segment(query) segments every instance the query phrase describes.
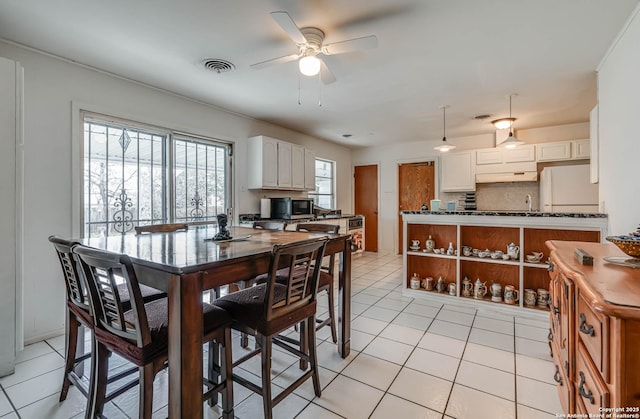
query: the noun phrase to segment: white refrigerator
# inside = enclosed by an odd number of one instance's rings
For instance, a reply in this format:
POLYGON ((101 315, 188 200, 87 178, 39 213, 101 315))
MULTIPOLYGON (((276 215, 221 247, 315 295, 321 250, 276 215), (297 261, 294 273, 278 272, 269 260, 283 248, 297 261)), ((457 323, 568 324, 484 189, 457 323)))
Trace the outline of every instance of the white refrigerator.
POLYGON ((539 193, 540 205, 540 211, 545 212, 586 213, 596 213, 599 211, 598 198, 598 185, 590 183, 590 166, 584 165, 557 166, 544 168, 541 172, 540 177, 540 189, 539 193))

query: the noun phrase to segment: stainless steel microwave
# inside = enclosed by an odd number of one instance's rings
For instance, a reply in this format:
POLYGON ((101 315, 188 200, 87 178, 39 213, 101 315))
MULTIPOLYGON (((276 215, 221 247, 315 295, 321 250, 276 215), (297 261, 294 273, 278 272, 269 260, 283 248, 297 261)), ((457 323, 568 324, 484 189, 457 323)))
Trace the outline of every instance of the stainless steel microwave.
POLYGON ((294 219, 310 218, 313 217, 313 199, 309 198, 271 198, 271 219, 283 219, 287 220, 294 219))

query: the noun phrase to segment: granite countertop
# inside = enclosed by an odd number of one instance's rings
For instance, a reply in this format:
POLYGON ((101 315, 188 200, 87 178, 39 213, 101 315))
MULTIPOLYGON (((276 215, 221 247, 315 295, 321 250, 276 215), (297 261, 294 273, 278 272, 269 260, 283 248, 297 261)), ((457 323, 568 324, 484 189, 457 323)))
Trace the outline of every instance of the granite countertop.
POLYGON ((595 213, 597 214, 589 213, 555 213, 532 211, 531 212, 527 211, 401 211, 401 214, 409 214, 442 215, 457 215, 480 216, 512 216, 535 217, 577 218, 607 218, 608 214, 595 213))

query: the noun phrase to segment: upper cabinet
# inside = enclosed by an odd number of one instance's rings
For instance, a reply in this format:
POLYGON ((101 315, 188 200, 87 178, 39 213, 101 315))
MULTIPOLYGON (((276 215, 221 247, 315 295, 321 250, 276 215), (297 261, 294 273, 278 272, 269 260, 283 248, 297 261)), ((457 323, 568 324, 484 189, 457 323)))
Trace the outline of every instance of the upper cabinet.
POLYGON ((498 147, 494 148, 482 149, 476 150, 476 165, 499 164, 503 162, 503 148, 498 147))
POLYGON ((505 148, 501 147, 482 149, 476 150, 476 160, 475 164, 478 166, 499 164, 508 163, 535 162, 535 145, 523 145, 513 148, 505 148))
POLYGON ((475 180, 475 172, 474 168, 475 164, 473 150, 467 152, 449 153, 441 155, 441 173, 442 173, 440 189, 441 192, 471 191, 475 191, 476 187, 475 180))
POLYGON ((309 149, 305 149, 304 152, 305 163, 304 166, 304 189, 309 190, 316 190, 315 179, 315 174, 316 170, 315 165, 315 153, 309 149))
POLYGON ((283 188, 292 188, 292 144, 278 140, 277 149, 278 149, 277 169, 278 178, 277 183, 278 187, 283 188))
POLYGON ((552 161, 571 160, 571 142, 564 142, 542 143, 536 145, 537 153, 537 161, 542 162, 548 161, 552 161))
POLYGON ((535 162, 535 157, 536 157, 534 145, 523 145, 513 148, 506 148, 504 151, 504 163, 535 162))
POLYGON ((575 159, 590 159, 590 142, 589 138, 584 140, 578 140, 572 141, 572 157, 575 159))
POLYGON ((580 140, 546 143, 541 143, 536 145, 537 162, 562 161, 567 160, 590 159, 590 143, 589 139, 582 139, 580 140))
POLYGON ((265 136, 256 136, 248 139, 248 189, 269 189, 296 190, 315 189, 315 176, 311 179, 306 166, 310 164, 315 165, 314 157, 309 161, 309 156, 313 156, 313 152, 301 146, 265 136))
POLYGON ((297 145, 292 145, 291 172, 291 180, 292 188, 297 189, 305 189, 305 148, 301 146, 297 145))

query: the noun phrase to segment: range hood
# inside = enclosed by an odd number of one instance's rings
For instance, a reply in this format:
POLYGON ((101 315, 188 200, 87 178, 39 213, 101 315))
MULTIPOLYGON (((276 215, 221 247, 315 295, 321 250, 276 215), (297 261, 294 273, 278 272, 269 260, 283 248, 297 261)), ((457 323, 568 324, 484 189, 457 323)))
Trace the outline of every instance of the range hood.
POLYGON ((538 180, 538 176, 537 171, 521 171, 517 172, 510 172, 488 173, 476 173, 476 183, 490 183, 513 182, 534 182, 538 180))

